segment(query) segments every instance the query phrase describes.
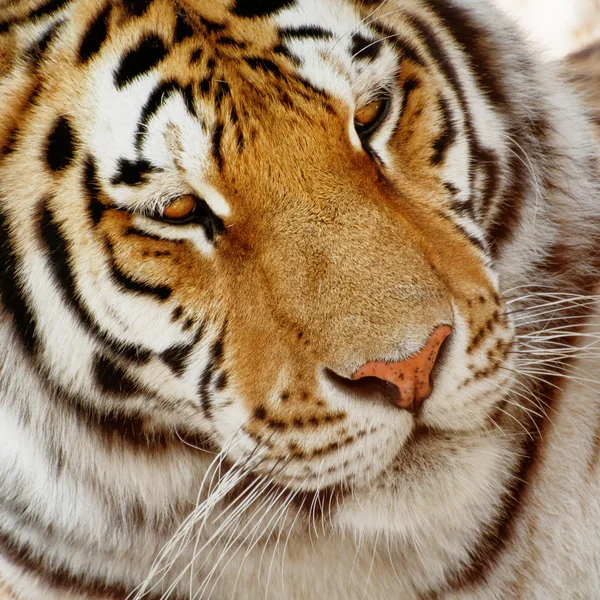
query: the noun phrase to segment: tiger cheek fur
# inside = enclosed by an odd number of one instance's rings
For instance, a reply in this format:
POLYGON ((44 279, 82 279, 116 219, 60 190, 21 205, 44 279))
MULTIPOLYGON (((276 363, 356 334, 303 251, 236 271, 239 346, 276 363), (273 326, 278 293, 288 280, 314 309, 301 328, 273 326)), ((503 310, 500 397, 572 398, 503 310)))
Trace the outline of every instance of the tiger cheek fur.
POLYGON ((0 8, 0 580, 17 600, 183 598, 476 599, 592 597, 598 591, 599 513, 597 508, 599 447, 594 314, 600 261, 596 146, 587 114, 553 67, 539 67, 512 29, 488 5, 464 1, 250 0, 18 0, 0 8))

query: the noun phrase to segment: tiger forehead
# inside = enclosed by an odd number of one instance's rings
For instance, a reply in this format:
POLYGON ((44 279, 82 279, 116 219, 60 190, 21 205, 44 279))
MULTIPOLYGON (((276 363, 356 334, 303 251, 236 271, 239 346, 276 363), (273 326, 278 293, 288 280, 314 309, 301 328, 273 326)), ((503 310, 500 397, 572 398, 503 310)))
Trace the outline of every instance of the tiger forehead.
POLYGON ((349 0, 310 0, 247 2, 243 0, 213 2, 156 0, 144 1, 123 0, 119 5, 93 6, 82 2, 75 22, 84 23, 79 52, 79 62, 90 70, 83 111, 92 123, 92 146, 101 150, 100 173, 121 187, 123 202, 129 203, 122 184, 137 185, 150 177, 158 168, 200 173, 221 172, 230 160, 237 161, 262 133, 280 132, 279 115, 304 128, 347 131, 352 108, 367 92, 398 69, 397 51, 375 29, 361 22, 359 9, 349 0), (133 163, 135 174, 126 174, 121 167, 133 163), (108 57, 112 46, 112 57, 103 64, 99 59, 105 51, 108 57))
MULTIPOLYGON (((370 27, 362 23, 356 6, 346 0, 331 0, 330 5, 310 0, 250 2, 242 0, 201 3, 195 0, 185 0, 173 4, 155 0, 132 3, 139 5, 135 14, 145 18, 148 32, 132 47, 129 34, 122 40, 127 40, 115 80, 118 88, 122 89, 158 65, 163 76, 174 79, 187 79, 199 84, 198 90, 205 100, 222 101, 232 87, 244 88, 245 95, 255 91, 259 106, 263 100, 278 99, 287 105, 292 99, 280 93, 262 96, 263 88, 297 88, 306 99, 305 90, 352 99, 353 76, 365 76, 365 67, 372 68, 381 51, 383 39, 370 27)), ((104 40, 94 39, 101 35, 106 36, 109 9, 105 9, 92 20, 81 44, 80 57, 86 63, 100 50, 104 40)), ((390 61, 381 61, 373 71, 373 82, 387 71, 390 61)), ((117 19, 124 27, 125 34, 136 24, 127 19, 117 19)), ((126 17, 131 13, 128 1, 122 3, 126 17)))

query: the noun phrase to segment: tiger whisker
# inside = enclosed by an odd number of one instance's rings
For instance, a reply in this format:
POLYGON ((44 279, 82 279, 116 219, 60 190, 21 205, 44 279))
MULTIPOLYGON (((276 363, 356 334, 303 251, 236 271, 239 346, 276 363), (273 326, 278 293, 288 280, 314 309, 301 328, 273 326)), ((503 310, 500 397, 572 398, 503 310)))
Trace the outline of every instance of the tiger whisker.
MULTIPOLYGON (((234 530, 231 534, 217 562, 211 572, 210 578, 216 567, 221 559, 229 550, 242 536, 247 527, 250 526, 255 515, 267 505, 268 505, 262 516, 245 538, 238 546, 223 567, 208 596, 211 597, 212 591, 218 582, 225 569, 230 563, 238 552, 247 542, 250 536, 253 536, 246 554, 244 556, 238 572, 238 579, 241 572, 242 565, 247 556, 264 535, 267 542, 270 534, 266 533, 273 522, 277 518, 273 527, 277 524, 280 515, 284 515, 290 503, 299 490, 292 493, 285 488, 281 488, 277 495, 276 491, 266 497, 248 518, 245 526, 240 530, 234 530), (256 533, 261 526, 264 519, 268 516, 270 508, 276 505, 279 500, 287 491, 290 495, 276 511, 268 522, 262 529, 258 538, 256 538, 256 533)), ((260 572, 262 561, 262 554, 257 571, 260 572)))
POLYGON ((169 557, 172 551, 180 540, 185 539, 189 525, 196 517, 196 513, 199 509, 198 503, 208 477, 212 471, 214 477, 217 465, 221 463, 227 451, 230 449, 234 439, 239 432, 239 430, 233 434, 231 439, 215 457, 207 469, 200 486, 197 498, 197 506, 179 526, 171 538, 158 554, 153 563, 150 571, 145 581, 140 584, 132 593, 136 593, 133 600, 137 600, 145 594, 155 588, 159 583, 163 581, 173 563, 159 569, 162 562, 169 557), (164 573, 162 578, 159 579, 152 588, 148 589, 147 586, 159 573, 164 573))
POLYGON ((363 595, 363 600, 367 599, 367 594, 371 576, 374 564, 376 553, 377 555, 377 547, 380 535, 379 530, 373 542, 373 552, 370 565, 365 584, 363 595))

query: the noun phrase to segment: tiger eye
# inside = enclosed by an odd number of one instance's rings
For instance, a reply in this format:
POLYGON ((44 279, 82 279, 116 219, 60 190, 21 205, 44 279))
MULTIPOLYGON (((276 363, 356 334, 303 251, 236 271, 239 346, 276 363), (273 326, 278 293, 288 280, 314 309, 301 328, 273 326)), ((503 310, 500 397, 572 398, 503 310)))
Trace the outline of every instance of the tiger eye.
POLYGON ((356 111, 354 118, 356 124, 362 126, 368 126, 376 121, 381 114, 384 106, 384 99, 378 99, 367 104, 356 111))
POLYGON ((196 200, 194 196, 190 195, 183 195, 166 206, 163 211, 163 217, 173 220, 182 220, 192 215, 196 208, 196 200))

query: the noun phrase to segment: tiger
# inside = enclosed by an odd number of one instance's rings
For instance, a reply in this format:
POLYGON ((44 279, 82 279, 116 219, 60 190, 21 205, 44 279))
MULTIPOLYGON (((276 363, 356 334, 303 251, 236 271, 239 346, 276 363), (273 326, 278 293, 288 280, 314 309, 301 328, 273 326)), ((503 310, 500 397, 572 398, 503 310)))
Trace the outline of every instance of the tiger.
POLYGON ((9 600, 263 600, 436 600, 593 599, 600 593, 600 438, 599 367, 600 193, 595 119, 563 65, 543 62, 504 16, 481 0, 1 0, 0 9, 0 591, 9 600))

